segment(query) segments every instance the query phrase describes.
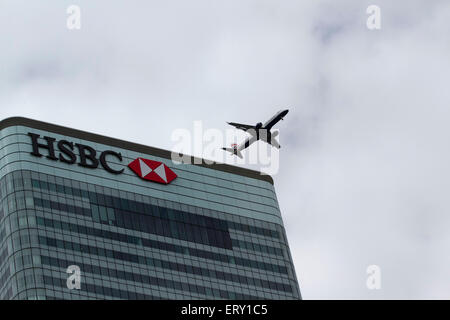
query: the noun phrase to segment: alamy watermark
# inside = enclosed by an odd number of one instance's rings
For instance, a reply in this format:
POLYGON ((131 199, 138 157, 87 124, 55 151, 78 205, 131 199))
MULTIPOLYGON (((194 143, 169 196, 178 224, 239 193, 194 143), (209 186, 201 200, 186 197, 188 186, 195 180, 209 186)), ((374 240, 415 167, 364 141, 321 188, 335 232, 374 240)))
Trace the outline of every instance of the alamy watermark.
POLYGON ((69 274, 69 276, 66 283, 67 284, 67 288, 71 290, 75 289, 80 290, 81 288, 81 271, 78 265, 70 265, 65 272, 69 274))
POLYGON ((379 6, 375 5, 371 5, 367 7, 366 12, 369 16, 366 21, 366 25, 369 30, 380 30, 381 28, 381 10, 379 6))
POLYGON ((213 164, 216 162, 229 163, 239 165, 257 165, 262 173, 272 175, 277 173, 279 169, 279 130, 250 129, 245 132, 234 129, 221 130, 214 128, 204 129, 202 121, 193 121, 193 129, 180 128, 173 131, 171 136, 171 140, 174 144, 172 148, 171 158, 174 163, 193 164, 201 164, 199 163, 213 164), (252 141, 250 145, 235 153, 232 151, 237 148, 246 141, 252 141), (197 157, 190 157, 194 155, 197 157))
POLYGON ((381 268, 377 265, 369 265, 366 270, 368 276, 366 281, 366 285, 369 290, 380 290, 381 288, 381 268))
POLYGON ((66 12, 69 16, 67 18, 66 23, 67 29, 72 30, 77 30, 81 29, 81 10, 79 6, 75 5, 71 5, 67 8, 66 12))

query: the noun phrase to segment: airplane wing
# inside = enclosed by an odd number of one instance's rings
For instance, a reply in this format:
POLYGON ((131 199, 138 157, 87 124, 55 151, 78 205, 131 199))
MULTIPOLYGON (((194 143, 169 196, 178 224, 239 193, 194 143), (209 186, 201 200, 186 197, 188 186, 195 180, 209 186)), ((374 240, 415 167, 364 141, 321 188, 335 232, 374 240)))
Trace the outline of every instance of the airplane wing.
POLYGON ((233 122, 228 122, 228 124, 233 126, 244 131, 246 131, 250 129, 255 129, 255 126, 253 125, 242 124, 233 122))

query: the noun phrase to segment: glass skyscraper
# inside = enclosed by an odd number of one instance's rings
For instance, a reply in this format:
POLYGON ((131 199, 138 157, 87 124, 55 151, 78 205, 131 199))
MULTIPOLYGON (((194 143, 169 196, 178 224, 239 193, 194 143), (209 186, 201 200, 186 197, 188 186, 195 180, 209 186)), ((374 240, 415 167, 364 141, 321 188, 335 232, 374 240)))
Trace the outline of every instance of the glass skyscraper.
POLYGON ((301 299, 300 291, 271 177, 250 170, 223 164, 174 164, 171 160, 170 152, 85 132, 24 118, 10 118, 0 122, 0 299, 301 299), (68 266, 77 266, 80 271, 80 288, 68 288, 68 266))

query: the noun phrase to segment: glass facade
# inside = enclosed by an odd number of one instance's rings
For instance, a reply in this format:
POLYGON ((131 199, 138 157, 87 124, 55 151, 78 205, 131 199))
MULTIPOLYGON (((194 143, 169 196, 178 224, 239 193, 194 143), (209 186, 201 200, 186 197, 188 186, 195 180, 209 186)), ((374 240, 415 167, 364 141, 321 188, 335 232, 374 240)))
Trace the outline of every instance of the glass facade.
POLYGON ((23 123, 19 119, 16 124, 0 127, 0 299, 301 299, 300 292, 272 182, 252 174, 233 173, 232 167, 224 171, 222 167, 182 164, 176 165, 160 155, 138 152, 134 146, 102 140, 96 136, 33 121, 23 123), (89 169, 30 155, 32 147, 28 132, 91 145, 98 151, 111 149, 122 154, 124 159, 111 164, 124 167, 136 157, 141 156, 163 162, 179 176, 169 185, 163 185, 142 180, 132 172, 126 170, 120 175, 112 175, 101 168, 89 169), (67 267, 77 265, 81 271, 81 289, 69 289, 67 267))

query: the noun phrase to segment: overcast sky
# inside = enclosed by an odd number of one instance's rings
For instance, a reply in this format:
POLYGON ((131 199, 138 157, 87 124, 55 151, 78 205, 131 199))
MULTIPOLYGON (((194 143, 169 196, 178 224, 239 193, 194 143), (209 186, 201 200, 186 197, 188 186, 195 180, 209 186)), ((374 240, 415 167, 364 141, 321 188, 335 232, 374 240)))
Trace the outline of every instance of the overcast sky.
POLYGON ((279 0, 174 1, 0 0, 0 118, 24 116, 167 149, 172 149, 171 135, 176 128, 192 129, 193 121, 202 120, 205 128, 227 129, 226 120, 253 124, 266 120, 279 109, 288 107, 291 111, 280 125, 280 172, 273 176, 303 297, 309 299, 450 298, 450 125, 450 2, 446 0, 371 1, 279 0), (71 3, 81 7, 81 30, 69 31, 66 27, 66 9, 71 3), (371 3, 381 7, 381 30, 371 31, 366 28, 366 9, 371 3), (381 290, 368 290, 366 268, 373 263, 381 268, 381 290))

